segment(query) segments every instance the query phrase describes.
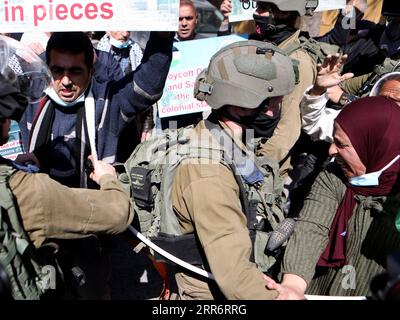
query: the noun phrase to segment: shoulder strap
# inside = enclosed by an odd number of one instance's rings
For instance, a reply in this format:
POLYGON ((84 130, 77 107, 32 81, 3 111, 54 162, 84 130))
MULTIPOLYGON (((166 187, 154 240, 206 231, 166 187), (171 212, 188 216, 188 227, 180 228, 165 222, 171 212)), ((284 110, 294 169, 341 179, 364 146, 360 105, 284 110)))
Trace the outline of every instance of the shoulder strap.
POLYGON ((222 128, 217 124, 210 122, 209 120, 205 120, 205 125, 206 127, 217 141, 224 141, 223 149, 224 153, 223 156, 225 161, 229 166, 234 174, 235 179, 239 187, 240 193, 240 199, 243 210, 246 216, 249 230, 253 230, 254 223, 256 223, 256 211, 251 209, 251 205, 248 200, 244 183, 254 185, 263 181, 263 175, 255 164, 245 152, 234 142, 233 138, 228 135, 223 128, 222 128))
POLYGON ((336 45, 320 42, 312 38, 308 38, 304 36, 299 36, 298 41, 290 43, 285 49, 285 51, 289 56, 297 50, 302 49, 308 53, 316 63, 321 63, 325 58, 328 54, 332 54, 336 53, 340 51, 340 47, 336 45))

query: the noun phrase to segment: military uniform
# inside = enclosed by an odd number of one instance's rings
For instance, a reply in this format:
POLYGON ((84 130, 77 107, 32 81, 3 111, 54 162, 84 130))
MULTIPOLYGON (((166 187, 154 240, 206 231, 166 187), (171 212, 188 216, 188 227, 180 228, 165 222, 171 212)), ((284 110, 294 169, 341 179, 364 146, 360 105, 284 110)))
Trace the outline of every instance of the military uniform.
MULTIPOLYGON (((309 86, 312 85, 316 77, 316 64, 312 58, 303 50, 295 50, 289 57, 299 61, 299 82, 295 87, 291 94, 285 96, 282 102, 281 111, 281 116, 277 126, 275 129, 272 137, 262 144, 258 152, 278 161, 281 167, 280 172, 281 176, 285 177, 290 169, 290 163, 289 152, 300 136, 301 128, 300 102, 304 93, 309 86)), ((277 48, 285 49, 293 43, 299 41, 300 29, 290 37, 281 43, 277 48)))
POLYGON ((363 75, 349 79, 343 82, 340 86, 343 91, 349 94, 356 95, 357 95, 359 91, 363 85, 368 79, 370 77, 371 73, 370 73, 363 75))
POLYGON ((10 177, 9 184, 14 196, 21 215, 23 226, 36 248, 42 246, 47 240, 56 239, 72 239, 85 238, 92 234, 116 234, 124 231, 133 219, 133 214, 130 210, 130 202, 128 196, 117 179, 110 175, 104 175, 100 180, 101 193, 97 190, 69 188, 51 179, 46 174, 34 174, 18 171, 10 177))
MULTIPOLYGON (((182 161, 177 170, 172 189, 172 204, 183 233, 186 234, 195 232, 206 255, 209 268, 215 278, 219 289, 227 299, 274 299, 277 295, 275 290, 266 290, 262 272, 258 270, 255 264, 249 261, 252 247, 248 229, 246 225, 247 221, 239 200, 239 187, 231 169, 220 163, 212 163, 206 164, 199 159, 182 161)), ((178 273, 176 277, 181 299, 211 299, 218 298, 218 292, 214 292, 213 281, 206 282, 201 278, 196 278, 186 273, 178 273)), ((203 120, 193 129, 203 136, 207 129, 203 120)), ((221 121, 221 124, 227 132, 231 131, 221 121)))

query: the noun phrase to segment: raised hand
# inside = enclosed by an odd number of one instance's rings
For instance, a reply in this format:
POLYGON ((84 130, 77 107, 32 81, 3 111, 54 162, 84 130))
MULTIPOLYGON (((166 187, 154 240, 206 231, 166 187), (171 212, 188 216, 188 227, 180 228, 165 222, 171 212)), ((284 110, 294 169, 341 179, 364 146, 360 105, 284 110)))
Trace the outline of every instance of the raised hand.
POLYGON ((317 64, 317 76, 314 83, 313 87, 310 91, 310 95, 320 95, 324 93, 328 88, 336 86, 345 80, 352 78, 355 75, 352 73, 348 73, 341 75, 340 71, 342 67, 346 61, 348 55, 343 55, 338 53, 334 55, 328 55, 325 59, 322 64, 317 64))
POLYGON ((224 17, 224 21, 226 18, 227 20, 229 15, 232 11, 232 5, 231 0, 223 0, 220 6, 220 11, 224 17))

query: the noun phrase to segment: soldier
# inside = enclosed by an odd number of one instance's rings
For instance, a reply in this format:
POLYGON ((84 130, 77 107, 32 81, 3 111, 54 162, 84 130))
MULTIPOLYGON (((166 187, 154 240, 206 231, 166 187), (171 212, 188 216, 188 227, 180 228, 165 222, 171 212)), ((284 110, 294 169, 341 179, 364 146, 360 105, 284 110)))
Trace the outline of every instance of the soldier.
MULTIPOLYGON (((275 176, 269 171, 262 171, 268 166, 254 165, 260 161, 243 142, 250 133, 246 128, 246 124, 251 123, 260 112, 268 113, 273 119, 282 98, 293 90, 295 79, 292 61, 283 51, 268 43, 253 40, 234 43, 222 49, 213 56, 207 69, 200 74, 196 81, 195 95, 197 99, 206 101, 213 110, 208 119, 200 122, 193 130, 200 137, 202 142, 210 142, 212 146, 199 146, 203 148, 222 151, 210 160, 205 157, 192 157, 181 162, 178 167, 172 185, 172 206, 179 221, 180 229, 184 235, 194 234, 197 241, 196 248, 204 259, 200 264, 215 277, 215 283, 182 271, 175 275, 181 299, 217 299, 223 296, 228 299, 274 299, 276 292, 265 289, 263 274, 251 260, 252 252, 252 236, 256 236, 254 252, 256 263, 261 266, 256 257, 264 257, 265 243, 260 245, 255 228, 267 234, 270 208, 263 207, 261 203, 273 205, 281 201, 280 194, 252 201, 242 195, 259 193, 266 197, 274 194, 271 188, 264 187, 267 179, 279 181, 277 170, 275 176), (249 201, 263 209, 257 213, 257 221, 247 210, 249 201), (248 170, 243 170, 243 160, 248 170), (257 184, 259 189, 252 189, 257 184), (247 155, 241 158, 242 153, 247 155)), ((265 265, 266 272, 272 265, 265 265)))

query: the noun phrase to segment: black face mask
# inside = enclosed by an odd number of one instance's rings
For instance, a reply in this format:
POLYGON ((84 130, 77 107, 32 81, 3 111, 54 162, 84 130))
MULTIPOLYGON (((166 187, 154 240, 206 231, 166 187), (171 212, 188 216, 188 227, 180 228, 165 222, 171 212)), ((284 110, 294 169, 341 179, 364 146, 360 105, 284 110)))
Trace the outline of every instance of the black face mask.
POLYGON ((263 36, 268 33, 275 33, 276 31, 276 24, 275 20, 271 15, 267 16, 262 16, 254 14, 253 13, 253 18, 255 22, 256 26, 256 33, 261 36, 263 36))
POLYGON ((253 14, 253 18, 255 22, 256 26, 256 33, 259 39, 264 41, 273 42, 279 44, 291 36, 296 30, 296 29, 290 26, 292 18, 278 20, 274 19, 271 15, 269 16, 262 16, 253 14))
POLYGON ((253 115, 249 116, 239 116, 233 113, 228 113, 225 107, 217 111, 222 115, 222 116, 235 122, 241 126, 243 130, 243 141, 246 141, 246 130, 253 130, 253 134, 254 138, 270 138, 272 135, 279 121, 280 117, 279 113, 272 116, 265 114, 266 108, 266 104, 261 107, 257 108, 258 112, 253 115))
POLYGON ((252 121, 251 123, 245 123, 246 129, 253 129, 254 131, 254 137, 257 138, 269 138, 272 136, 275 129, 279 121, 280 117, 279 113, 271 117, 263 112, 260 112, 252 121))

